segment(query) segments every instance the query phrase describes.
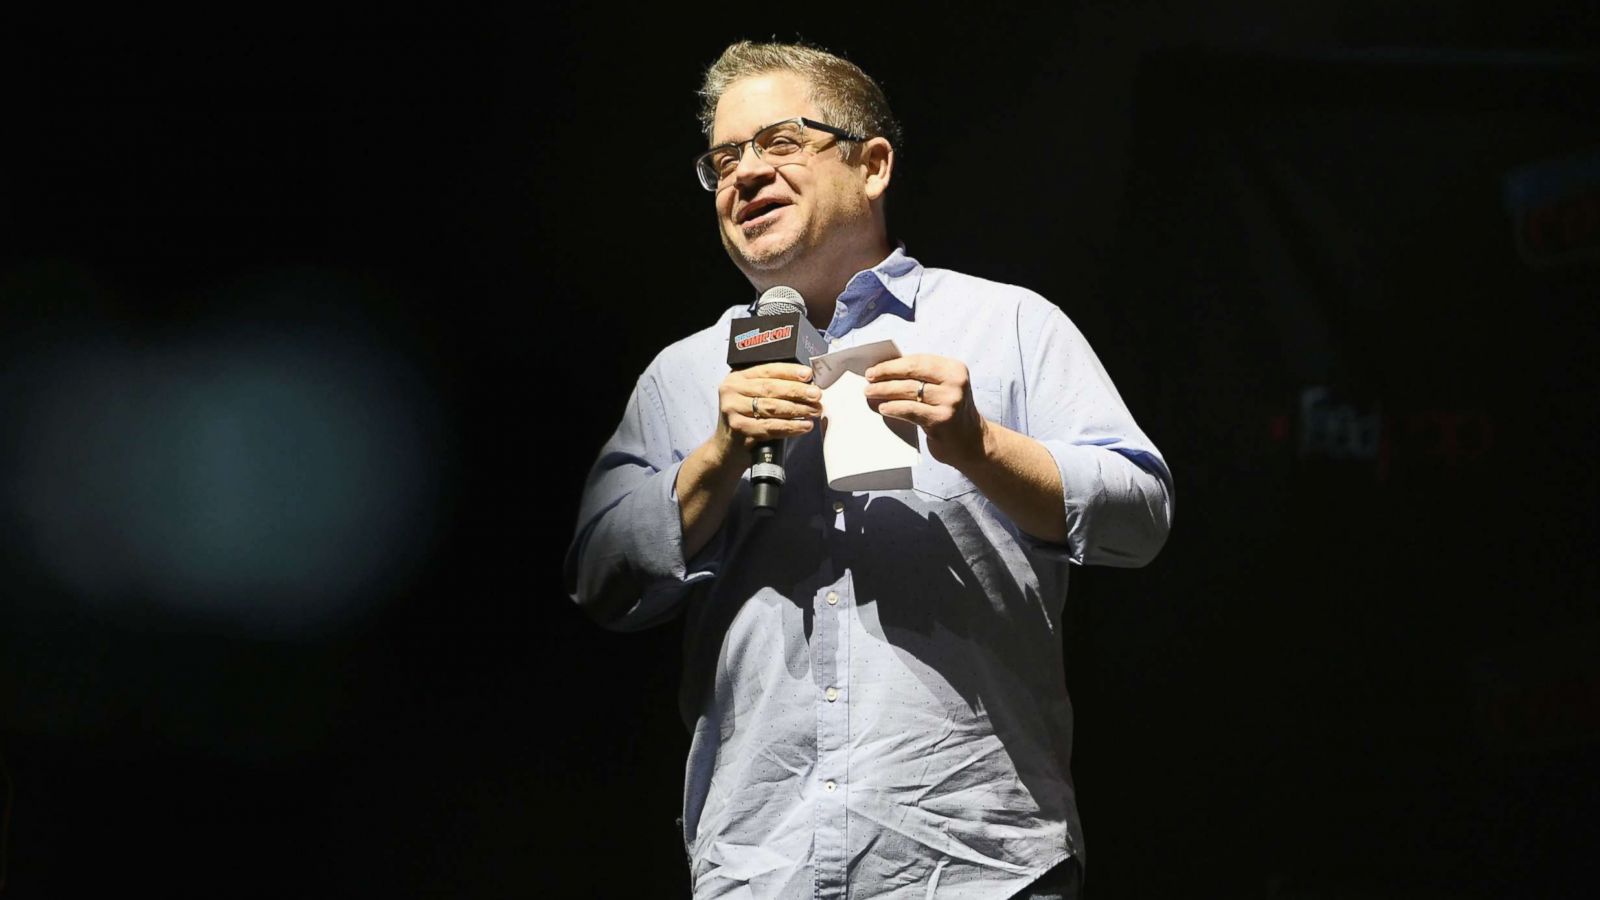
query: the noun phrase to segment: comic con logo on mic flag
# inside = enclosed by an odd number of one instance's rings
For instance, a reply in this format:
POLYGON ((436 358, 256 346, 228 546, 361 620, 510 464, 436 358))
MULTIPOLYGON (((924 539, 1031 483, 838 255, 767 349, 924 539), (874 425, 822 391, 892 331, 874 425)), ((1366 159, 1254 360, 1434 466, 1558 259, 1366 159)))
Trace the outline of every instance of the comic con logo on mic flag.
POLYGON ((736 349, 743 350, 758 346, 788 339, 793 335, 794 325, 783 325, 767 330, 754 329, 734 336, 736 349))

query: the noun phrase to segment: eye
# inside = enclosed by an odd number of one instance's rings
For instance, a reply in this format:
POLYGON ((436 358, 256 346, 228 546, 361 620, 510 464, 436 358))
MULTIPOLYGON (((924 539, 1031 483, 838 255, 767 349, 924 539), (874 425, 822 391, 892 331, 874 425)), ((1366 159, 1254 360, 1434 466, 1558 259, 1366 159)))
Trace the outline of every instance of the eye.
POLYGON ((730 149, 722 149, 712 154, 709 158, 711 167, 721 176, 729 175, 737 168, 739 160, 738 155, 730 149))
POLYGON ((774 136, 764 144, 763 149, 764 154, 781 156, 793 154, 801 149, 801 144, 795 135, 781 134, 774 136))

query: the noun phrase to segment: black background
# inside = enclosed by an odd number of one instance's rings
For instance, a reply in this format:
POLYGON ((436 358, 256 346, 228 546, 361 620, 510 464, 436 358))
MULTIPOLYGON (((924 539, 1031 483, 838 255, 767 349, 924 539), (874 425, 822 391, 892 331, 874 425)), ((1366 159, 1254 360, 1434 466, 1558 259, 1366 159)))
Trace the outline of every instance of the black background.
POLYGON ((197 15, 56 16, 16 22, 7 34, 0 265, 5 434, 0 600, 0 754, 9 786, 5 895, 28 899, 143 887, 189 895, 688 896, 675 826, 687 738, 676 712, 677 626, 621 636, 591 626, 564 596, 559 572, 584 473, 651 355, 749 296, 717 243, 708 197, 691 176, 697 75, 730 39, 799 36, 844 53, 882 81, 908 133, 891 197, 893 228, 922 262, 1030 286, 1059 303, 1085 332, 1177 476, 1178 518, 1168 549, 1148 570, 1082 572, 1069 599, 1068 678, 1078 715, 1076 763, 1095 897, 1576 896, 1593 880, 1597 698, 1592 509, 1594 266, 1534 272, 1517 259, 1497 180, 1515 166, 1596 147, 1595 5, 1391 9, 1388 3, 1234 3, 1199 9, 1112 3, 974 13, 963 8, 637 11, 622 7, 490 13, 240 9, 197 15), (428 475, 404 557, 359 611, 317 629, 269 633, 151 604, 138 583, 87 599, 32 544, 21 456, 44 385, 27 361, 92 334, 153 357, 240 328, 342 335, 404 363, 428 475), (1395 451, 1387 470, 1293 452, 1302 389, 1320 385, 1394 423, 1395 451), (1493 424, 1461 455, 1438 454, 1440 414, 1493 424), (1282 226, 1283 245, 1263 248, 1250 202, 1282 226), (1288 295, 1313 312, 1314 328, 1274 305, 1288 295), (1262 277, 1283 257, 1299 289, 1262 277))

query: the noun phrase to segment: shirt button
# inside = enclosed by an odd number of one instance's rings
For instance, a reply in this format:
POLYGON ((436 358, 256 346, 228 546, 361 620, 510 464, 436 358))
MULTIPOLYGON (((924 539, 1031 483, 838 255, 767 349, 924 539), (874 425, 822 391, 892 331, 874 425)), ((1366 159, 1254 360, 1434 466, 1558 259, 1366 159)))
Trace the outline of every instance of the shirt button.
POLYGON ((838 601, 838 596, 837 592, 830 591, 826 596, 826 600, 829 605, 837 605, 838 601))
POLYGON ((828 702, 833 702, 837 700, 839 693, 835 687, 829 686, 825 692, 825 697, 828 702))
POLYGON ((836 782, 830 780, 825 783, 825 791, 832 792, 836 790, 836 782))
POLYGON ((833 502, 833 510, 837 513, 843 512, 845 508, 845 503, 839 499, 833 502))

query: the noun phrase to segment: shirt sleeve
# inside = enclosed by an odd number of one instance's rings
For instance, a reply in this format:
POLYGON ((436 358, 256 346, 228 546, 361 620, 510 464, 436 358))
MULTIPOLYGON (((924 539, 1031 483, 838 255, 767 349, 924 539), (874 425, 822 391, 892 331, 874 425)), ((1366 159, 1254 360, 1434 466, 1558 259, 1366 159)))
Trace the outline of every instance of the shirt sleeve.
POLYGON ((595 622, 615 630, 636 630, 671 620, 696 584, 712 579, 719 568, 724 546, 721 533, 691 560, 684 557, 682 523, 674 487, 682 458, 672 447, 662 398, 648 371, 631 395, 621 422, 601 451, 586 481, 575 535, 564 561, 564 580, 569 595, 595 622))
POLYGON ((1036 551, 1062 556, 1077 564, 1140 567, 1152 560, 1166 541, 1173 513, 1173 476, 1157 448, 1140 430, 1086 339, 1064 313, 1042 298, 1032 295, 1018 307, 1018 336, 1023 358, 1027 433, 1046 447, 1056 461, 1063 487, 1067 538, 1065 546, 1030 540, 1036 551))

